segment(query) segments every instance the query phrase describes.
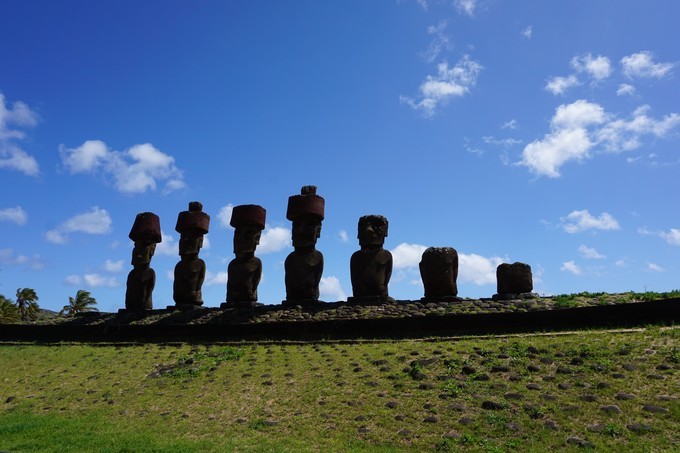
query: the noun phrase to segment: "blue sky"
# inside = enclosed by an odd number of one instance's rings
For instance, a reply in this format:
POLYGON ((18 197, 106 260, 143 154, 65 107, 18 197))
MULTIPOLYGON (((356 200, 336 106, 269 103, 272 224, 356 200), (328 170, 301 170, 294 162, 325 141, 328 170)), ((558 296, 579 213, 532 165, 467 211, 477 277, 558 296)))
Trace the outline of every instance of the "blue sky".
POLYGON ((258 294, 263 303, 279 303, 285 296, 283 262, 290 250, 290 224, 285 217, 287 198, 312 183, 326 200, 326 217, 317 247, 326 257, 321 299, 334 302, 350 295, 349 258, 357 248, 357 219, 364 214, 386 215, 391 225, 385 247, 393 252, 395 268, 389 294, 401 300, 423 296, 417 265, 425 246, 451 246, 460 253, 459 296, 490 297, 495 291, 495 267, 502 262, 522 261, 532 265, 535 291, 544 294, 586 291, 670 290, 680 288, 680 214, 677 203, 680 168, 679 3, 675 1, 510 1, 506 0, 400 1, 201 1, 197 2, 59 1, 0 2, 2 55, 0 59, 0 174, 4 180, 0 204, 0 293, 13 298, 17 287, 34 287, 44 308, 59 309, 80 289, 89 289, 103 311, 122 309, 132 247, 128 234, 137 212, 151 211, 160 216, 164 237, 151 264, 157 275, 154 306, 172 305, 172 276, 177 257, 176 215, 197 199, 213 220, 202 255, 209 273, 203 289, 206 306, 217 306, 225 300, 227 263, 233 258, 229 220, 230 205, 259 204, 267 209, 267 226, 257 253, 265 270, 258 294))

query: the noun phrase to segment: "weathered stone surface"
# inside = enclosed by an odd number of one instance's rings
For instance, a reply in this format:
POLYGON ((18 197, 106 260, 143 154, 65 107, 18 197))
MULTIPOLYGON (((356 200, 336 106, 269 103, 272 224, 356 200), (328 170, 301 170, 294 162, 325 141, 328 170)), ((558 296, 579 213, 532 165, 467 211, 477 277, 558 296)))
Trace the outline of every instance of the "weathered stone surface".
POLYGON ((458 266, 458 254, 456 250, 450 247, 429 247, 423 254, 419 266, 421 277, 424 287, 424 300, 456 300, 458 292, 457 286, 458 266))
POLYGON ((360 218, 358 224, 358 237, 361 249, 353 254, 350 260, 350 270, 353 295, 347 301, 362 304, 379 303, 394 300, 389 297, 388 286, 392 273, 393 261, 391 253, 383 248, 384 242, 388 234, 388 222, 385 217, 378 215, 367 215, 360 218))
POLYGON ((499 296, 510 294, 532 293, 533 287, 533 282, 531 268, 527 263, 516 262, 512 264, 504 263, 497 267, 497 292, 499 296))

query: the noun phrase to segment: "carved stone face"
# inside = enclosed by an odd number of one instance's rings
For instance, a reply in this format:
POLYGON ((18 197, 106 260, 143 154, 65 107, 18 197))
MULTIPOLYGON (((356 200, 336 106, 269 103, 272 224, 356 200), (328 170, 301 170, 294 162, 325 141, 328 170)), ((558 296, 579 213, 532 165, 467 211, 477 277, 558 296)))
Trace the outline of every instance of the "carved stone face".
POLYGON ((179 242, 179 256, 188 255, 198 255, 199 252, 203 244, 203 235, 198 233, 185 233, 181 234, 179 242))
POLYGON ((252 227, 237 227, 234 232, 233 245, 235 255, 250 253, 254 253, 260 240, 262 230, 259 228, 250 226, 252 227))
POLYGON ((368 247, 383 246, 387 234, 387 225, 378 219, 369 218, 359 221, 358 232, 358 238, 361 247, 368 247))
POLYGON ((134 245, 131 264, 134 266, 140 266, 150 264, 152 258, 155 252, 156 244, 155 242, 137 241, 134 245))
POLYGON ((321 226, 321 220, 315 217, 303 217, 293 220, 292 229, 292 242, 294 247, 312 247, 316 244, 317 240, 320 236, 321 226))

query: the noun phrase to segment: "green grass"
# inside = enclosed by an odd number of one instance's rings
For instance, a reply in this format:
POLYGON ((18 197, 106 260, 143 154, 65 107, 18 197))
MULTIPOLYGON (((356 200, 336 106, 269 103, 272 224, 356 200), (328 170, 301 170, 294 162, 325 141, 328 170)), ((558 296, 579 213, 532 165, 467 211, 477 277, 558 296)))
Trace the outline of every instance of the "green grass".
POLYGON ((574 436, 603 451, 676 451, 680 446, 680 405, 677 393, 679 386, 678 341, 680 329, 652 327, 628 332, 587 331, 569 334, 389 341, 165 346, 1 345, 0 355, 0 451, 463 451, 577 451, 579 447, 566 442, 574 436), (620 413, 603 411, 602 406, 618 405, 620 413), (633 399, 616 398, 618 393, 633 394, 633 399), (661 412, 645 410, 644 405, 655 405, 661 412), (634 431, 628 427, 635 424, 646 428, 634 431))

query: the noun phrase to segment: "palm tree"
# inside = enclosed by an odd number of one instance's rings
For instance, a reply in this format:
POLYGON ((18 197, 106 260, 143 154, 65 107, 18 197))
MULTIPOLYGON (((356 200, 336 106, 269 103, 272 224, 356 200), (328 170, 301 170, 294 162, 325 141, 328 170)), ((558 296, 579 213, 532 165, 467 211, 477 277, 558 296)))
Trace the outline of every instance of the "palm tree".
POLYGON ((64 306, 60 313, 60 314, 73 315, 83 312, 91 312, 99 310, 93 306, 98 302, 91 295, 89 291, 83 290, 78 290, 75 298, 69 296, 69 304, 64 306))
POLYGON ((13 302, 2 295, 0 295, 0 323, 13 323, 19 320, 20 316, 18 308, 13 302))
POLYGON ((18 288, 16 294, 16 302, 22 321, 36 320, 40 309, 37 303, 38 297, 34 289, 28 288, 18 288))

